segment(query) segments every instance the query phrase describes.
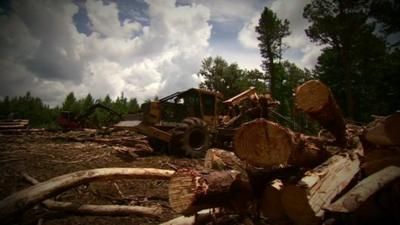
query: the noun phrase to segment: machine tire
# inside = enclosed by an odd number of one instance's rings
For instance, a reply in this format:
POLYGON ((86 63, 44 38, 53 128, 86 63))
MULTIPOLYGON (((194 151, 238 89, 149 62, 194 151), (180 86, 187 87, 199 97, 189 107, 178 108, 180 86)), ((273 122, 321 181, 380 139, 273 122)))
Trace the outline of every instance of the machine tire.
POLYGON ((174 128, 173 133, 173 138, 174 146, 180 149, 185 156, 195 158, 199 158, 204 156, 210 145, 211 141, 207 126, 207 125, 203 120, 194 117, 190 117, 183 120, 182 123, 184 125, 174 128))

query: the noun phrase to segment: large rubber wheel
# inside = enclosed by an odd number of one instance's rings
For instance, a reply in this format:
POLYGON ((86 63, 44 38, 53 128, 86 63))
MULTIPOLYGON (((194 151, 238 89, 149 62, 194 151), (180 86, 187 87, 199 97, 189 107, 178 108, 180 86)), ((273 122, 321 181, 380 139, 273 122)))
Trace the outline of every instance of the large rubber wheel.
POLYGON ((207 128, 207 124, 202 120, 194 117, 183 119, 182 123, 183 125, 175 128, 173 132, 173 137, 174 147, 180 149, 184 155, 188 157, 197 158, 204 157, 205 154, 210 145, 211 139, 210 141, 210 136, 207 128))

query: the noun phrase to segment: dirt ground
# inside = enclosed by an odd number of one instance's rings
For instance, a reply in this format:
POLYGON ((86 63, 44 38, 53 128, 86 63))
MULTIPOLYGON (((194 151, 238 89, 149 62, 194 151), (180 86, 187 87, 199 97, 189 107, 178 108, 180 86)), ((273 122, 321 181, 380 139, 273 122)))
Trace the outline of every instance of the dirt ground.
MULTIPOLYGON (((90 142, 73 142, 61 137, 66 133, 56 132, 42 132, 29 134, 0 134, 0 198, 2 199, 14 192, 32 185, 22 177, 21 173, 25 172, 40 181, 46 180, 64 174, 87 169, 117 167, 141 167, 167 169, 172 169, 182 167, 201 167, 203 163, 201 160, 180 158, 166 155, 157 151, 147 156, 132 157, 128 154, 122 154, 115 150, 115 146, 90 142)), ((178 216, 168 205, 168 181, 152 180, 115 180, 111 181, 95 182, 71 189, 57 196, 55 200, 87 204, 113 204, 151 206, 158 205, 162 207, 164 213, 158 218, 154 218, 142 216, 126 216, 122 217, 112 216, 77 216, 51 212, 40 207, 36 207, 28 211, 18 219, 17 224, 38 224, 39 219, 45 225, 58 224, 116 224, 120 225, 131 224, 158 224, 178 216)))

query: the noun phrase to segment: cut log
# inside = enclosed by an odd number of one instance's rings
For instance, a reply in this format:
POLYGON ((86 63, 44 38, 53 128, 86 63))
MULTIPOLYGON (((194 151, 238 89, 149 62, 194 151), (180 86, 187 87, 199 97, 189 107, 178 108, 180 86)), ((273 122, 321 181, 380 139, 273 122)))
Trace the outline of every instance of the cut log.
MULTIPOLYGON (((159 217, 162 212, 162 208, 158 207, 131 206, 119 205, 99 205, 83 204, 68 202, 56 201, 48 199, 41 202, 45 207, 50 210, 56 210, 75 214, 84 215, 112 216, 140 215, 144 215, 148 216, 159 217)), ((39 184, 39 181, 27 174, 23 173, 22 175, 25 179, 33 184, 39 184)))
POLYGON ((386 117, 382 117, 378 118, 367 126, 364 132, 364 138, 369 142, 380 145, 400 145, 400 111, 386 117))
POLYGON ((257 119, 242 125, 236 132, 234 138, 234 152, 240 159, 249 163, 255 166, 267 168, 272 166, 285 165, 314 166, 325 160, 328 156, 327 152, 322 149, 322 141, 315 138, 309 138, 304 135, 298 135, 292 131, 276 123, 262 119, 257 119))
POLYGON ((245 171, 245 166, 243 162, 232 152, 227 151, 222 149, 214 148, 210 148, 207 152, 205 156, 204 165, 205 169, 214 170, 236 170, 242 173, 245 171))
POLYGON ((326 85, 319 81, 315 80, 310 80, 297 87, 295 91, 295 104, 297 108, 303 111, 307 114, 312 118, 320 123, 320 125, 326 129, 334 135, 337 141, 340 145, 344 145, 346 141, 345 123, 340 108, 337 104, 331 91, 326 85))
MULTIPOLYGON (((306 172, 305 176, 295 185, 286 185, 283 190, 282 201, 283 206, 287 214, 295 223, 300 225, 307 224, 318 224, 323 217, 325 212, 324 210, 339 193, 344 190, 359 170, 360 162, 357 154, 347 154, 335 155, 319 166, 312 170, 306 172)), ((359 144, 354 152, 361 152, 363 147, 359 144)))
POLYGON ((100 169, 95 169, 80 171, 56 177, 28 188, 22 190, 11 195, 0 201, 0 220, 5 221, 12 220, 14 216, 21 212, 30 208, 46 199, 50 198, 70 188, 89 182, 100 180, 125 179, 169 179, 174 173, 175 171, 150 168, 104 168, 100 169))
POLYGON ((277 179, 273 181, 268 185, 265 188, 261 199, 260 208, 261 215, 270 219, 271 220, 278 220, 283 218, 286 217, 286 214, 281 201, 282 195, 283 185, 282 181, 277 179))
POLYGON ((343 196, 333 203, 325 208, 329 210, 335 212, 340 212, 344 213, 349 212, 353 212, 372 195, 376 192, 395 179, 400 177, 400 167, 393 166, 389 166, 384 169, 379 171, 364 179, 343 196))
MULTIPOLYGON (((169 202, 173 210, 184 215, 192 215, 202 209, 218 207, 230 207, 235 196, 235 194, 245 196, 249 190, 239 190, 240 194, 235 192, 237 183, 240 183, 240 173, 236 171, 197 171, 190 169, 180 169, 171 177, 169 188, 169 202)), ((245 202, 240 203, 244 206, 245 202)))

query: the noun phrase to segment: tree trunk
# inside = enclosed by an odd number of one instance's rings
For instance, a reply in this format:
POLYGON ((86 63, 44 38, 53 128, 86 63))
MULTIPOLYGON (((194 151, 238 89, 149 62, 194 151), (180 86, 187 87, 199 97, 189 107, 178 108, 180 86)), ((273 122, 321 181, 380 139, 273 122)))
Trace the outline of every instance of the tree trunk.
POLYGON ((123 179, 169 179, 174 173, 175 171, 149 168, 102 168, 100 169, 95 169, 80 171, 56 177, 28 188, 22 190, 11 195, 0 201, 0 218, 3 222, 9 220, 19 213, 30 208, 46 199, 50 198, 70 188, 89 182, 100 180, 123 179))
POLYGON ((234 138, 234 152, 239 158, 255 166, 267 168, 272 166, 285 165, 289 164, 294 165, 305 166, 316 165, 326 159, 328 155, 326 151, 322 148, 322 141, 317 138, 313 138, 303 135, 299 135, 288 129, 276 123, 262 119, 257 119, 244 124, 236 131, 234 138))
MULTIPOLYGON (((347 153, 342 155, 335 155, 319 166, 312 170, 308 171, 302 179, 296 185, 286 185, 283 190, 282 203, 288 216, 297 224, 301 225, 312 224, 318 224, 325 214, 324 208, 328 206, 331 202, 350 182, 358 172, 360 163, 357 154, 349 154, 347 153)), ((362 151, 362 147, 360 143, 355 152, 362 151)))
POLYGON ((374 121, 368 125, 364 132, 364 138, 369 142, 379 145, 400 145, 400 112, 397 112, 386 117, 378 118, 374 121))
MULTIPOLYGON (((194 215, 197 211, 208 208, 221 207, 233 207, 235 199, 250 194, 248 190, 241 189, 240 182, 240 173, 233 171, 198 171, 190 169, 180 169, 171 177, 169 188, 169 202, 173 210, 184 215, 194 215), (237 190, 237 187, 242 190, 237 190)), ((244 207, 244 201, 239 202, 244 207)))
POLYGON ((295 91, 295 101, 296 107, 300 109, 306 113, 312 118, 319 122, 322 126, 333 134, 337 141, 340 145, 344 145, 346 142, 345 123, 340 109, 336 102, 332 93, 330 89, 325 85, 319 81, 315 80, 310 80, 297 87, 295 91))

